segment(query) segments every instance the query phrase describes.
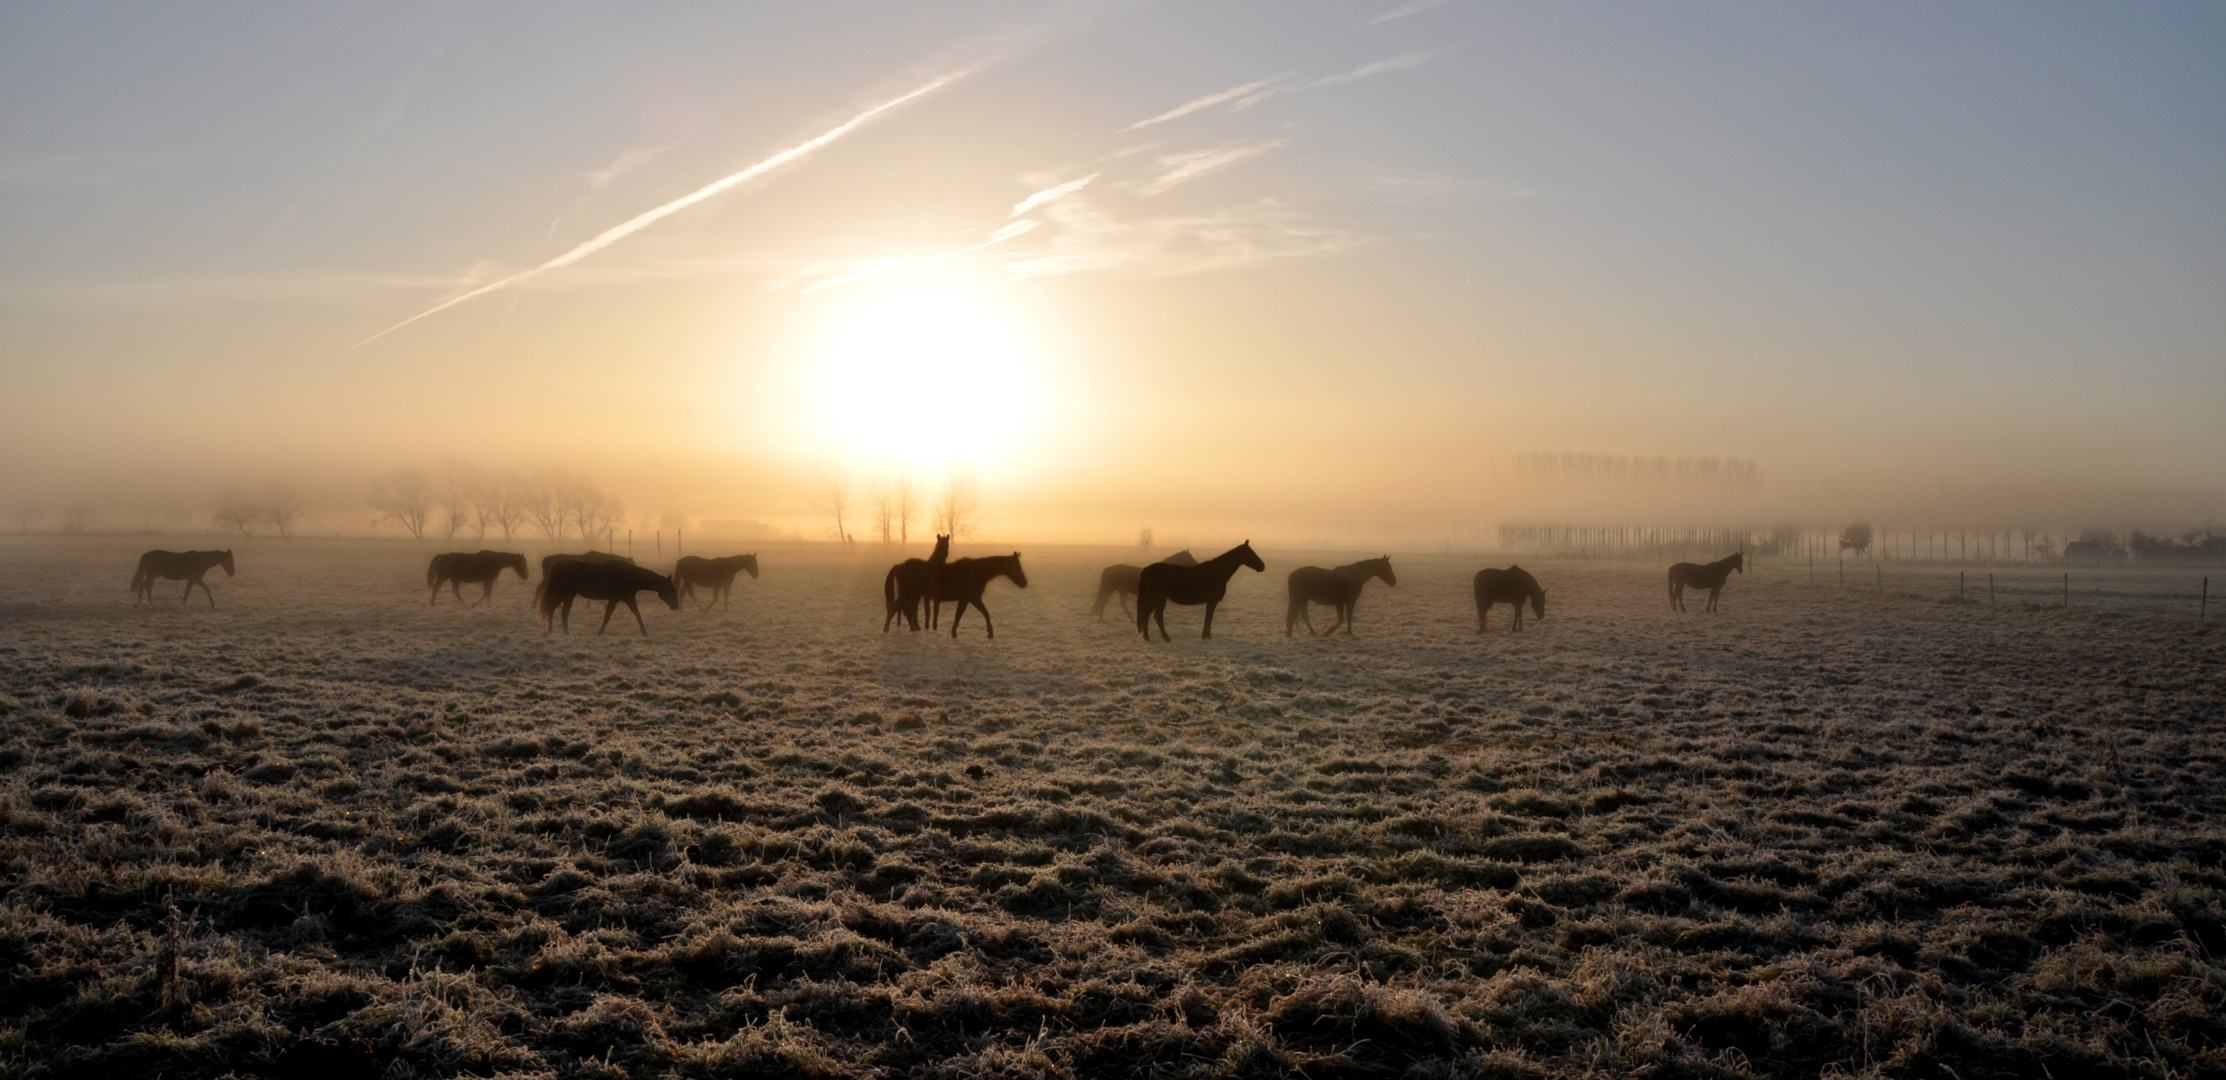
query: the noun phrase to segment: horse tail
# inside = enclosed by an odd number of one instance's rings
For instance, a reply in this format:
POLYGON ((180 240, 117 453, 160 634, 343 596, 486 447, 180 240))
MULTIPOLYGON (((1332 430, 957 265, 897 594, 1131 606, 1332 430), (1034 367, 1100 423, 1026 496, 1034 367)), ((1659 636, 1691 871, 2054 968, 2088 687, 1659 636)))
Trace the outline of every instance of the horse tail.
POLYGON ((1150 639, 1150 621, 1151 603, 1156 597, 1145 575, 1140 575, 1136 599, 1136 624, 1139 633, 1150 639))
POLYGON ((441 557, 436 555, 429 563, 426 580, 429 589, 437 587, 438 573, 441 563, 441 557))
POLYGON ((892 566, 885 577, 884 585, 885 617, 893 615, 898 611, 897 588, 898 566, 892 566))

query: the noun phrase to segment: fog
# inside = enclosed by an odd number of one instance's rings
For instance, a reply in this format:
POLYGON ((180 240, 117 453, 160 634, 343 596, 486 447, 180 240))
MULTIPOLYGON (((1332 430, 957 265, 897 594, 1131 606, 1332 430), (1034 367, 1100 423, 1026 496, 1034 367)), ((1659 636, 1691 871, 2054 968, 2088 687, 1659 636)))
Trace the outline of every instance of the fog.
MULTIPOLYGON (((1540 527, 1616 529, 2192 531, 2226 522, 2226 308, 2226 187, 2217 12, 2178 12, 2146 22, 1957 14, 1648 13, 1636 27, 1565 9, 1426 7, 1356 27, 1344 7, 1236 7, 1194 15, 1082 5, 1032 23, 962 5, 934 21, 694 12, 651 23, 596 13, 331 13, 278 29, 160 14, 125 26, 72 6, 0 14, 0 497, 10 530, 225 534, 406 535, 373 495, 404 480, 430 491, 587 491, 605 529, 834 542, 839 479, 843 535, 878 544, 877 497, 901 480, 928 494, 961 479, 980 543, 1293 543, 1379 549, 1515 550, 1540 527)), ((425 542, 482 542, 479 515, 425 542)))

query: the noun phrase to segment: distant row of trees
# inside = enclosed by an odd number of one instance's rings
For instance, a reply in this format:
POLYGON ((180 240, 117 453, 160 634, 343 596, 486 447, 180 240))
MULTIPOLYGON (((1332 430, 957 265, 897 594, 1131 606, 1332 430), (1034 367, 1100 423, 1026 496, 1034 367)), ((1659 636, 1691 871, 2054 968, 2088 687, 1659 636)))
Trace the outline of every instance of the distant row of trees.
POLYGON ((284 538, 292 537, 303 511, 303 501, 298 492, 285 485, 273 481, 256 494, 232 487, 220 494, 211 512, 211 521, 219 531, 240 533, 243 538, 251 537, 256 527, 267 525, 284 538))
POLYGON ((569 535, 587 540, 612 534, 625 521, 623 502, 577 473, 555 470, 524 474, 488 471, 452 463, 431 474, 415 468, 398 469, 374 479, 368 500, 376 525, 394 524, 420 541, 430 535, 451 541, 468 532, 475 540, 497 533, 507 542, 530 527, 554 543, 569 535))
MULTIPOLYGON (((935 534, 963 538, 976 534, 983 520, 979 487, 970 475, 960 470, 951 470, 939 487, 929 493, 909 471, 888 472, 871 482, 864 494, 868 526, 884 545, 909 543, 909 529, 925 520, 935 534)), ((814 494, 815 508, 826 517, 838 540, 847 544, 857 541, 847 525, 858 499, 857 485, 839 466, 822 469, 814 494)))

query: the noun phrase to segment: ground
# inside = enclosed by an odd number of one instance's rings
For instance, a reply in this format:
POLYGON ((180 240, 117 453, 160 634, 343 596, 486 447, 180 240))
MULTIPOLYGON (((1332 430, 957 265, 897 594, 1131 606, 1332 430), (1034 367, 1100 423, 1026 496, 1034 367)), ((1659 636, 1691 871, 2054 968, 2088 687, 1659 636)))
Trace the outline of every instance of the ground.
POLYGON ((1264 550, 1268 574, 1241 571, 1209 643, 1179 608, 1170 645, 1087 615, 1098 568, 1135 552, 1049 549, 1024 555, 1031 586, 989 589, 998 638, 879 632, 881 556, 799 545, 763 550, 764 579, 738 581, 731 612, 646 608, 647 640, 622 608, 605 637, 576 608, 570 636, 543 636, 514 577, 480 610, 424 603, 425 547, 389 541, 239 541, 237 578, 214 577, 215 602, 131 607, 126 584, 142 538, 23 539, 0 545, 0 1067, 22 1077, 365 1076, 1589 1075, 2190 1076, 2226 1071, 2226 745, 2226 638, 2187 614, 2049 609, 2044 592, 1997 604, 1771 565, 1732 579, 1719 615, 1670 613, 1657 563, 1524 560, 1549 589, 1546 619, 1478 635, 1467 580, 1483 557, 1395 555, 1399 586, 1369 585, 1352 638, 1283 637, 1282 576, 1298 564, 1360 557, 1264 550))

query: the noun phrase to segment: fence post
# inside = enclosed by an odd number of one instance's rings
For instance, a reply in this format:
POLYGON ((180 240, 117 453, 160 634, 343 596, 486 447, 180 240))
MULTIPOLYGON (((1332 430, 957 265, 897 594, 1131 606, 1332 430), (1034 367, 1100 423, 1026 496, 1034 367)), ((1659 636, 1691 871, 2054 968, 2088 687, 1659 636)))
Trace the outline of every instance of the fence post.
POLYGON ((1882 566, 1874 563, 1874 569, 1877 574, 1877 586, 1879 594, 1883 596, 1883 587, 1882 566))
POLYGON ((1844 585, 1845 581, 1844 568, 1844 556, 1838 560, 1838 575, 1839 583, 1844 585))
POLYGON ((2062 596, 2064 609, 2068 611, 2068 572, 2063 573, 2062 596))
POLYGON ((1995 575, 1990 572, 1989 577, 1989 590, 1990 606, 1996 605, 1995 588, 1995 575))
POLYGON ((1959 604, 1963 602, 1964 597, 1965 585, 1964 581, 1966 572, 1959 570, 1958 581, 1958 600, 1959 604))

